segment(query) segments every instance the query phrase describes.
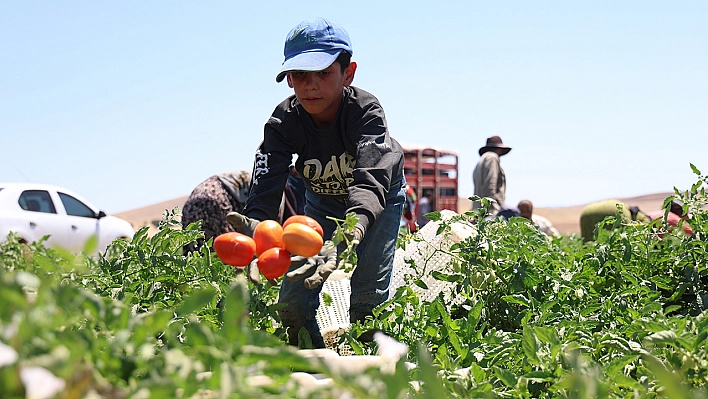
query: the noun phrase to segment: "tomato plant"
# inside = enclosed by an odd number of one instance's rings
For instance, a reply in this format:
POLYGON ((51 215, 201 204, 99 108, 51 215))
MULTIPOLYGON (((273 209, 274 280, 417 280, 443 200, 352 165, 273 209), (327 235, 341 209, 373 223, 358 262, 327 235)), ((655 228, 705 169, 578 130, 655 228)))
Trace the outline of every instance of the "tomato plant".
POLYGON ((291 262, 290 255, 286 250, 278 247, 273 247, 263 252, 258 258, 258 267, 261 273, 268 279, 275 279, 285 274, 290 266, 291 262))
MULTIPOLYGON (((676 194, 687 205, 694 236, 666 230, 660 241, 655 226, 618 223, 614 229, 601 229, 596 242, 584 243, 577 235, 550 239, 522 219, 486 220, 483 208, 448 219, 436 214, 431 236, 416 235, 406 245, 406 275, 387 302, 373 311, 373 316, 349 326, 340 341, 358 355, 372 355, 388 345, 361 339, 365 332, 378 330, 412 349, 403 356, 413 368, 396 368, 394 373, 373 367, 352 376, 305 358, 302 351, 284 344, 288 338, 280 318, 277 285, 252 283, 242 274, 237 275, 207 247, 185 255, 184 246, 205 236, 196 222, 183 230, 173 219, 160 222, 158 233, 149 237, 147 228, 140 229, 132 240, 116 240, 106 254, 96 258, 45 247, 42 242, 24 243, 11 233, 0 245, 0 387, 2 398, 22 398, 43 382, 27 383, 22 377, 30 365, 66 382, 53 397, 72 398, 95 396, 108 397, 211 397, 284 398, 301 397, 308 372, 328 377, 328 384, 317 384, 307 397, 340 397, 344 391, 350 398, 587 398, 708 398, 708 197, 705 192, 708 177, 702 175, 689 191, 676 194), (446 239, 458 223, 473 225, 476 233, 454 244, 446 239), (438 283, 447 287, 436 295, 427 296, 438 283)), ((260 266, 265 277, 275 277, 288 269, 289 253, 279 248, 264 252, 260 266)), ((345 228, 353 228, 348 215, 345 228)))
POLYGON ((282 240, 283 228, 276 220, 265 220, 258 224, 254 231, 253 236, 256 246, 256 256, 259 256, 267 250, 276 247, 283 248, 282 240))
POLYGON ((312 227, 299 223, 291 223, 283 229, 282 240, 284 245, 284 249, 293 254, 308 257, 317 255, 320 251, 323 245, 323 239, 312 227))
POLYGON ((233 266, 244 267, 248 265, 253 259, 256 249, 256 243, 252 238, 237 232, 229 232, 220 235, 215 238, 213 243, 213 247, 218 257, 225 263, 233 266))
POLYGON ((312 228, 324 239, 324 234, 323 229, 319 222, 317 222, 314 218, 304 215, 293 215, 286 220, 283 224, 283 228, 285 228, 289 225, 293 223, 298 223, 306 225, 312 228))

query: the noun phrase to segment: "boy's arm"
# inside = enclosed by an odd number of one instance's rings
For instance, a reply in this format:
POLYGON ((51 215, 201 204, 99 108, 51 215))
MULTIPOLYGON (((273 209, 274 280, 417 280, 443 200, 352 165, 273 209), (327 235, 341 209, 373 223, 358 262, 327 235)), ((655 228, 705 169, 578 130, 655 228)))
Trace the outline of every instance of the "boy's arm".
POLYGON ((273 220, 277 218, 285 185, 290 172, 290 166, 292 159, 291 144, 273 127, 266 125, 263 141, 256 152, 253 168, 251 185, 248 199, 243 210, 244 215, 257 220, 273 220))
POLYGON ((370 224, 374 222, 381 213, 386 205, 386 196, 390 188, 391 182, 403 173, 403 151, 399 144, 391 138, 388 132, 385 116, 380 104, 373 102, 363 109, 363 114, 356 118, 351 126, 351 140, 356 144, 355 165, 353 172, 353 181, 348 188, 350 207, 347 211, 356 213, 359 219, 357 226, 364 235, 370 224))

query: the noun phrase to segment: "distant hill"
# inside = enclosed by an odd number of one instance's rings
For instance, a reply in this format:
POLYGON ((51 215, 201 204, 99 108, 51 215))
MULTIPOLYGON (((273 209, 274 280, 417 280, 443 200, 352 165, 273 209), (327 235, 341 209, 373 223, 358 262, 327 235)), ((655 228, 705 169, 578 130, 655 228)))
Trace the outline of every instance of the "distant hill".
MULTIPOLYGON (((150 226, 150 234, 157 232, 156 228, 165 210, 171 210, 176 207, 182 208, 188 196, 184 196, 144 207, 115 214, 114 215, 130 222, 136 230, 144 226, 150 226)), ((535 207, 534 212, 549 219, 562 234, 580 233, 579 216, 585 204, 572 206, 548 208, 535 207)), ((668 192, 638 196, 636 197, 618 198, 623 202, 646 211, 660 209, 665 199, 674 193, 668 192)), ((465 198, 460 198, 458 202, 458 214, 471 209, 471 202, 465 198)))
POLYGON ((149 234, 151 235, 157 232, 157 227, 165 211, 174 209, 176 207, 182 208, 188 197, 188 196, 181 197, 166 201, 140 208, 114 214, 112 215, 129 221, 136 230, 145 226, 149 226, 149 234))

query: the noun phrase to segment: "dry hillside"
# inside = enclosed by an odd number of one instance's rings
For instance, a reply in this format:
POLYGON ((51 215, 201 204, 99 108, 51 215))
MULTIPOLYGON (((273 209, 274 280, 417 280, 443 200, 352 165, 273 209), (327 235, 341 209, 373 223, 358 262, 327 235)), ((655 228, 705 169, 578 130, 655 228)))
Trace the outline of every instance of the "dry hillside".
MULTIPOLYGON (((144 226, 150 226, 150 232, 154 234, 157 225, 161 219, 165 210, 171 210, 176 207, 182 208, 182 207, 188 196, 184 196, 175 199, 136 209, 115 214, 115 216, 122 218, 128 221, 137 229, 144 226)), ((581 211, 586 204, 572 206, 553 208, 535 208, 534 212, 549 219, 560 232, 566 234, 579 233, 579 216, 581 211)), ((660 209, 665 199, 673 193, 666 192, 627 198, 620 198, 620 200, 630 205, 637 206, 641 209, 647 211, 660 209)), ((471 208, 471 204, 469 200, 465 198, 460 198, 458 202, 458 212, 465 212, 471 208)))

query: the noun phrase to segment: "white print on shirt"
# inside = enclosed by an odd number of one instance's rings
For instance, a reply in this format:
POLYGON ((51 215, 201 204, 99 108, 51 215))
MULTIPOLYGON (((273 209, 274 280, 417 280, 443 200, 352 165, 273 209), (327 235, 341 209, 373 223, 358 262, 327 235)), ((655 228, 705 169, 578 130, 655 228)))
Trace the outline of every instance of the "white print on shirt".
POLYGON ((383 143, 379 144, 374 141, 365 141, 367 142, 363 142, 358 145, 358 150, 361 150, 363 147, 371 145, 377 147, 379 152, 384 153, 391 149, 391 146, 387 143, 383 143))
POLYGON ((323 195, 347 195, 348 191, 347 188, 353 181, 353 177, 352 173, 355 162, 354 157, 345 152, 338 157, 332 156, 329 162, 323 167, 319 159, 314 159, 306 160, 304 163, 303 177, 309 181, 312 189, 315 193, 323 195))
POLYGON ((253 185, 255 186, 258 184, 259 178, 262 175, 267 174, 269 170, 268 165, 268 154, 262 154, 258 149, 255 155, 255 159, 253 175, 253 185))

